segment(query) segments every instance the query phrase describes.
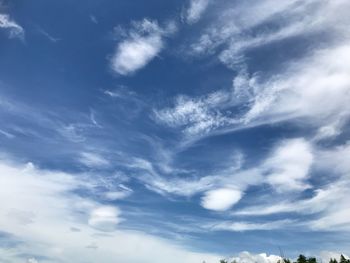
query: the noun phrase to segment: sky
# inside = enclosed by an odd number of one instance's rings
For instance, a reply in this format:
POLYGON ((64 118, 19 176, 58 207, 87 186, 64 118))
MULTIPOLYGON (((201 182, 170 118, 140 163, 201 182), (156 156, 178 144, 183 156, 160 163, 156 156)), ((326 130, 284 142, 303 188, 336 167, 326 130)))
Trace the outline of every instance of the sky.
POLYGON ((350 15, 350 2, 346 0, 214 0, 89 0, 81 1, 59 0, 0 0, 0 261, 20 263, 88 263, 92 262, 155 263, 216 263, 222 258, 233 258, 239 263, 276 263, 281 252, 290 259, 301 253, 325 260, 343 253, 350 255, 350 15))

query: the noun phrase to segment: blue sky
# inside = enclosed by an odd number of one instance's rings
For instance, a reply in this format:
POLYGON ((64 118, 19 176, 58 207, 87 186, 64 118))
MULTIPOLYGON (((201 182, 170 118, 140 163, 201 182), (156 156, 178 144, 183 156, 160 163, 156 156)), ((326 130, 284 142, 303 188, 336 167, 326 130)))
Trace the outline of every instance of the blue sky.
POLYGON ((349 142, 350 92, 350 3, 345 0, 234 1, 220 0, 143 1, 139 0, 35 1, 0 1, 0 261, 5 262, 183 262, 218 262, 219 258, 234 257, 239 262, 275 263, 281 247, 286 256, 293 258, 302 253, 326 259, 341 252, 350 254, 350 146, 349 142))

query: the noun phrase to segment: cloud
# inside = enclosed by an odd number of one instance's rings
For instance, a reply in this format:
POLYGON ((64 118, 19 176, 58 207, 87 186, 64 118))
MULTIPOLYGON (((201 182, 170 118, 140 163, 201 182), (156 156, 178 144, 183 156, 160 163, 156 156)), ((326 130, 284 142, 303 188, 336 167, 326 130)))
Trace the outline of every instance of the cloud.
POLYGON ((273 255, 269 255, 269 257, 266 253, 256 254, 252 254, 246 251, 243 251, 245 252, 241 252, 237 257, 229 258, 230 262, 245 263, 276 263, 281 260, 281 257, 279 256, 273 255))
MULTIPOLYGON (((249 66, 245 65, 247 52, 293 37, 318 32, 322 21, 315 21, 309 5, 318 1, 308 1, 307 6, 300 1, 274 3, 270 1, 258 2, 249 11, 245 4, 222 15, 225 27, 215 26, 200 37, 199 51, 216 54, 219 60, 235 72, 232 86, 195 97, 179 95, 168 105, 153 111, 153 119, 188 138, 196 138, 283 121, 299 124, 298 129, 307 130, 311 137, 274 141, 275 145, 266 156, 252 166, 250 160, 255 158, 254 152, 244 166, 231 163, 210 172, 185 171, 173 167, 174 152, 159 151, 159 156, 128 158, 123 167, 148 188, 163 195, 174 195, 188 198, 197 194, 201 198, 198 204, 209 210, 219 211, 236 210, 241 198, 256 205, 256 198, 249 191, 251 187, 268 188, 269 193, 257 201, 262 202, 269 200, 268 204, 247 207, 245 202, 240 203, 244 208, 233 214, 248 217, 217 224, 212 230, 240 231, 257 230, 274 230, 297 224, 315 231, 325 230, 336 231, 349 229, 349 207, 348 203, 349 173, 347 161, 348 150, 345 146, 329 151, 319 150, 317 143, 340 135, 349 115, 349 44, 346 33, 340 42, 338 33, 349 23, 337 23, 334 40, 310 49, 303 57, 292 61, 286 60, 273 72, 251 72, 249 66), (283 213, 296 213, 308 217, 304 222, 283 220, 272 221, 256 220, 251 217, 271 215, 284 218, 283 213), (314 169, 320 169, 319 178, 312 178, 314 169), (279 16, 283 20, 281 24, 273 24, 279 16), (322 175, 329 171, 329 182, 322 175), (309 179, 322 180, 320 185, 309 179)), ((80 183, 91 183, 89 177, 96 179, 99 175, 72 175, 55 171, 44 171, 35 167, 23 168, 16 164, 3 164, 19 182, 4 181, 4 188, 15 189, 15 195, 20 197, 20 202, 4 208, 10 211, 1 215, 0 224, 32 245, 26 250, 44 251, 50 256, 72 261, 69 256, 74 255, 74 262, 93 260, 107 262, 110 258, 124 262, 153 262, 164 257, 183 262, 199 260, 208 255, 196 255, 169 242, 141 233, 131 233, 121 229, 128 222, 121 208, 105 205, 105 203, 118 203, 132 192, 126 189, 108 187, 93 180, 93 188, 99 193, 90 197, 78 195, 86 189, 80 183), (140 255, 133 254, 134 244, 140 244, 140 255), (122 255, 114 252, 113 247, 123 246, 122 255), (33 211, 20 204, 28 199, 33 211), (76 226, 82 231, 71 233, 72 225, 76 226), (84 252, 87 247, 94 248, 99 251, 84 252), (42 225, 46 226, 41 233, 42 225)), ((111 62, 115 72, 124 75, 129 75, 145 66, 163 50, 168 30, 154 21, 145 20, 133 24, 131 29, 124 31, 111 62)), ((80 143, 86 141, 88 134, 80 124, 61 126, 60 134, 71 141, 80 143)), ((103 167, 111 164, 103 156, 87 150, 80 154, 79 161, 89 167, 103 167)), ((119 101, 133 95, 128 92, 106 90, 105 94, 119 101)), ((320 12, 319 6, 315 10, 329 21, 336 21, 332 11, 320 12)), ((324 4, 327 8, 344 5, 344 1, 335 0, 324 4)), ((14 200, 13 193, 5 191, 2 195, 3 200, 14 200)), ((92 110, 89 121, 99 127, 92 110)), ((188 152, 180 152, 186 160, 188 152)), ((53 121, 44 123, 53 128, 53 121)), ((329 26, 323 28, 328 32, 329 26)), ((199 18, 201 12, 196 11, 199 18)))
POLYGON ((89 15, 89 17, 92 23, 97 24, 98 24, 98 20, 97 20, 96 16, 93 15, 89 15))
POLYGON ((80 162, 88 167, 101 167, 108 166, 110 162, 98 154, 90 152, 82 152, 80 157, 79 158, 79 162, 80 162))
POLYGON ((249 122, 259 120, 268 123, 284 120, 299 118, 306 118, 313 124, 321 126, 326 124, 339 122, 342 118, 349 116, 349 109, 346 102, 349 98, 350 78, 347 73, 350 68, 350 63, 338 62, 337 57, 344 57, 346 62, 350 54, 350 49, 348 45, 341 45, 334 47, 315 51, 311 56, 294 63, 291 66, 284 74, 275 76, 273 79, 260 86, 260 90, 254 97, 252 105, 249 111, 243 116, 244 122, 249 122))
POLYGON ((220 189, 211 190, 205 193, 201 200, 201 205, 205 208, 211 210, 220 211, 224 211, 229 209, 235 204, 242 198, 242 194, 239 190, 222 188, 220 189))
POLYGON ((221 231, 225 230, 227 231, 242 232, 246 231, 263 230, 268 230, 281 229, 281 228, 285 229, 293 223, 293 221, 291 220, 285 219, 287 220, 281 220, 262 223, 242 222, 223 222, 213 225, 211 229, 217 231, 221 231))
POLYGON ((38 27, 37 29, 39 33, 46 37, 48 40, 54 43, 56 43, 62 39, 53 36, 43 29, 44 28, 38 27))
MULTIPOLYGON (((59 262, 75 262, 79 263, 91 261, 96 262, 137 262, 162 263, 166 257, 170 263, 176 263, 180 261, 185 263, 200 262, 204 260, 209 263, 214 263, 219 260, 219 256, 211 254, 192 252, 169 241, 136 231, 121 230, 117 227, 123 211, 114 206, 106 206, 87 196, 79 196, 78 193, 95 184, 93 175, 85 176, 81 174, 70 174, 57 171, 42 170, 30 164, 24 165, 8 160, 0 159, 0 203, 1 207, 0 216, 0 228, 7 230, 10 236, 21 242, 16 242, 16 253, 9 249, 1 250, 0 260, 6 262, 20 262, 24 260, 20 255, 41 255, 35 259, 45 258, 59 262), (30 223, 24 224, 22 218, 27 215, 32 219, 30 223), (99 249, 87 249, 92 244, 99 249), (71 231, 72 226, 80 231, 71 231), (100 232, 111 231, 106 235, 100 232), (116 247, 122 247, 122 250, 116 250, 116 247), (21 220, 15 219, 19 215, 21 220), (139 249, 135 254, 135 247, 139 249)), ((27 260, 33 256, 26 256, 27 260)))
POLYGON ((73 142, 76 143, 80 143, 86 141, 86 137, 82 134, 84 130, 84 128, 82 125, 78 124, 67 124, 69 125, 64 125, 58 129, 58 132, 64 137, 68 140, 73 142))
POLYGON ((227 93, 218 91, 202 97, 193 99, 185 96, 180 96, 176 98, 174 107, 171 107, 159 110, 155 110, 154 113, 155 118, 158 122, 163 123, 171 127, 183 129, 186 135, 195 135, 209 132, 225 125, 229 125, 232 121, 231 119, 223 115, 218 108, 218 106, 227 102, 229 98, 227 93))
POLYGON ((310 187, 307 181, 309 178, 309 172, 313 163, 313 158, 312 146, 309 142, 302 138, 296 138, 277 142, 274 147, 261 163, 249 168, 241 169, 242 161, 242 156, 236 153, 236 159, 227 166, 218 170, 212 174, 204 175, 199 178, 194 177, 186 178, 180 177, 164 178, 158 174, 151 163, 146 161, 130 166, 138 170, 143 170, 149 172, 138 177, 150 189, 161 194, 173 194, 183 196, 191 196, 197 193, 205 193, 201 203, 203 207, 214 210, 226 210, 239 201, 245 191, 250 187, 265 184, 271 185, 277 193, 288 192, 298 192, 306 189, 310 187))
POLYGON ((16 136, 8 132, 1 129, 0 130, 0 134, 4 136, 9 139, 12 139, 16 137, 16 136))
POLYGON ((216 10, 221 14, 211 20, 190 48, 186 47, 192 55, 215 55, 224 64, 235 72, 233 86, 193 98, 180 95, 174 99, 174 106, 158 110, 158 119, 162 123, 181 130, 194 141, 206 137, 261 125, 287 121, 294 123, 302 123, 318 130, 314 140, 333 139, 342 133, 342 129, 350 115, 350 110, 348 106, 350 81, 348 73, 350 66, 349 60, 350 20, 345 11, 349 6, 349 2, 340 0, 323 3, 316 1, 290 1, 277 4, 272 0, 249 4, 241 3, 224 4, 216 3, 216 10), (291 59, 288 52, 281 54, 284 58, 282 62, 272 59, 273 68, 270 72, 261 71, 251 72, 250 65, 245 56, 251 51, 258 51, 263 47, 270 47, 283 44, 286 39, 318 39, 317 43, 307 40, 306 47, 299 50, 303 56, 291 59), (208 103, 206 98, 218 93, 222 94, 227 100, 213 104, 208 103), (338 57, 345 57, 339 62, 338 57), (324 16, 324 12, 330 15, 324 16))
POLYGON ((202 175, 199 177, 194 175, 193 172, 187 171, 184 173, 189 176, 181 176, 163 177, 150 161, 136 159, 133 164, 129 164, 128 167, 133 168, 134 172, 139 176, 135 177, 147 186, 146 187, 151 190, 165 196, 171 194, 181 196, 190 197, 198 193, 203 193, 212 190, 223 188, 238 189, 243 192, 247 187, 249 185, 258 183, 262 181, 262 174, 256 169, 240 170, 244 158, 240 152, 235 151, 229 158, 229 164, 212 173, 202 175))
POLYGON ((198 55, 217 54, 221 61, 230 67, 235 67, 237 63, 241 61, 247 51, 290 38, 298 36, 310 35, 321 32, 330 38, 334 38, 335 35, 343 35, 350 32, 344 25, 349 23, 349 20, 344 9, 348 7, 348 2, 340 0, 324 3, 311 0, 302 2, 295 0, 276 4, 275 1, 270 0, 257 2, 249 4, 245 3, 228 3, 222 4, 218 2, 216 5, 217 15, 201 33, 199 39, 192 44, 191 48, 192 55, 198 55), (332 11, 326 16, 321 15, 326 11, 332 11), (306 17, 305 14, 311 14, 306 17))
POLYGON ((124 190, 122 191, 111 191, 104 193, 104 197, 108 200, 116 200, 123 199, 129 196, 132 192, 133 191, 128 191, 124 190))
POLYGON ((311 197, 294 200, 287 198, 283 201, 279 202, 275 201, 261 205, 248 207, 239 210, 233 213, 235 215, 247 216, 247 217, 289 213, 308 215, 314 215, 314 219, 306 220, 300 222, 302 226, 310 230, 317 231, 323 230, 330 231, 349 231, 350 227, 349 213, 350 209, 348 200, 350 196, 347 190, 350 186, 350 165, 343 158, 349 154, 350 148, 349 144, 331 149, 324 150, 320 149, 315 153, 316 158, 314 164, 317 174, 328 174, 332 175, 321 187, 314 189, 311 197))
POLYGON ((272 124, 285 121, 293 123, 301 123, 310 127, 318 129, 315 140, 319 140, 333 138, 341 134, 343 127, 350 116, 350 108, 348 108, 350 80, 349 74, 350 64, 344 61, 350 61, 350 50, 348 44, 341 44, 337 46, 316 50, 310 55, 302 59, 291 62, 283 72, 267 77, 263 80, 256 76, 249 77, 244 70, 234 78, 233 90, 219 91, 197 98, 180 97, 176 98, 174 107, 158 110, 156 116, 159 121, 171 127, 180 129, 194 141, 205 137, 253 127, 265 124, 272 124), (220 99, 212 102, 209 98, 214 95, 221 94, 220 99), (232 108, 239 108, 239 111, 232 114, 232 108), (340 62, 337 57, 345 57, 340 62))
POLYGON ((108 200, 118 200, 123 199, 129 196, 133 193, 133 191, 132 189, 128 187, 123 184, 119 184, 117 188, 118 189, 108 191, 108 192, 103 193, 103 197, 108 200))
POLYGON ((278 192, 289 191, 304 190, 310 187, 306 182, 313 160, 312 147, 306 140, 298 138, 300 139, 292 139, 280 142, 278 146, 271 155, 264 163, 262 168, 267 174, 267 182, 275 188, 278 192))
POLYGON ((24 40, 24 29, 18 24, 14 21, 10 19, 9 15, 5 14, 0 14, 0 28, 2 28, 8 31, 9 33, 9 37, 12 38, 18 38, 22 40, 24 40))
POLYGON ((322 262, 328 262, 332 259, 334 259, 339 260, 342 254, 345 258, 349 259, 349 256, 345 255, 345 254, 333 251, 321 251, 320 253, 320 257, 322 260, 322 262))
POLYGON ((90 226, 91 226, 97 229, 108 232, 110 231, 114 231, 117 225, 120 223, 121 219, 119 218, 120 212, 116 207, 108 206, 100 206, 102 207, 98 207, 91 211, 90 217, 88 222, 90 226))
POLYGON ((113 98, 115 98, 129 100, 134 99, 132 98, 137 97, 137 94, 133 91, 127 88, 127 87, 122 86, 117 89, 113 90, 105 90, 104 93, 105 94, 113 98))
POLYGON ((198 22, 198 21, 207 8, 209 3, 209 0, 190 0, 189 8, 186 11, 186 17, 185 17, 188 24, 192 24, 198 22))
POLYGON ((161 28, 156 21, 152 21, 145 18, 142 22, 134 22, 131 30, 127 33, 124 34, 128 35, 119 43, 111 60, 111 64, 112 70, 121 75, 128 75, 144 67, 152 60, 153 60, 164 47, 164 37, 175 31, 175 24, 170 24, 165 28, 161 28))
POLYGON ((348 218, 350 218, 348 213, 349 209, 348 202, 349 196, 346 190, 350 185, 350 167, 343 157, 348 155, 349 146, 336 147, 328 150, 320 149, 310 141, 302 138, 279 140, 263 160, 254 167, 242 169, 242 160, 239 165, 217 170, 214 174, 188 178, 164 178, 158 174, 151 163, 144 161, 142 165, 132 166, 149 172, 149 176, 140 175, 139 179, 150 189, 163 195, 169 194, 190 197, 198 193, 203 194, 199 204, 206 209, 217 211, 226 211, 239 202, 243 195, 247 195, 249 201, 249 187, 270 184, 275 191, 261 199, 268 204, 250 206, 245 203, 245 207, 229 213, 233 216, 243 216, 249 220, 245 221, 233 219, 233 222, 218 222, 210 224, 212 231, 222 230, 231 231, 274 230, 289 227, 297 227, 314 231, 325 230, 334 231, 343 230, 347 231, 350 226, 348 218), (270 221, 257 222, 254 217, 278 215, 284 218, 286 213, 290 214, 313 215, 313 219, 301 221, 297 219, 293 220, 285 219, 270 221), (340 179, 332 179, 321 188, 311 183, 317 173, 326 174, 331 173, 334 178, 341 175, 340 179), (298 194, 308 188, 313 196, 303 198, 298 194))
MULTIPOLYGON (((343 182, 339 182, 332 185, 328 185, 328 186, 322 189, 316 189, 313 196, 310 198, 292 202, 285 201, 280 203, 275 202, 271 205, 265 205, 249 207, 238 211, 234 213, 235 215, 254 216, 269 215, 283 213, 315 214, 326 211, 332 207, 335 207, 339 205, 344 205, 344 200, 348 198, 347 194, 343 193, 348 184, 346 184, 343 182)), ((332 212, 328 212, 331 214, 332 212)))

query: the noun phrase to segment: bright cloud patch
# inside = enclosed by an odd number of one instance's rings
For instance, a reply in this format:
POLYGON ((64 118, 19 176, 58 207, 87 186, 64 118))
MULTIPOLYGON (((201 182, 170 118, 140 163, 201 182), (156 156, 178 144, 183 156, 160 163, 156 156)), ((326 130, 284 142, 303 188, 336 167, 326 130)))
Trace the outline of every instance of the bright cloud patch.
POLYGON ((231 258, 230 260, 231 260, 238 263, 276 263, 280 261, 281 260, 281 256, 271 255, 268 256, 268 255, 264 253, 260 254, 252 254, 248 252, 242 252, 236 257, 231 258))
POLYGON ((119 210, 117 208, 110 206, 102 206, 92 210, 89 220, 89 225, 100 230, 105 231, 111 231, 115 230, 116 225, 120 222, 119 214, 120 214, 119 210))
POLYGON ((142 68, 155 58, 162 49, 164 45, 164 36, 173 31, 175 27, 172 25, 165 29, 160 27, 157 22, 145 19, 141 22, 134 22, 133 27, 127 35, 127 37, 118 44, 116 51, 111 60, 112 69, 116 72, 122 75, 128 75, 142 68))
POLYGON ((267 182, 276 188, 277 191, 283 191, 304 190, 310 186, 305 181, 313 161, 313 156, 311 147, 309 143, 302 139, 292 139, 281 143, 275 150, 270 158, 266 160, 262 169, 266 169, 267 177, 267 182))
POLYGON ((242 198, 242 194, 240 191, 232 189, 227 189, 224 188, 220 189, 213 190, 206 192, 204 196, 201 201, 201 205, 205 208, 211 210, 220 211, 224 211, 230 208, 235 204, 242 198))
POLYGON ((4 14, 0 14, 0 28, 2 28, 8 30, 10 38, 14 38, 16 37, 22 39, 24 38, 24 29, 18 24, 14 21, 10 19, 9 15, 4 14))
MULTIPOLYGON (((6 249, 0 248, 1 253, 0 259, 6 262, 37 262, 37 260, 49 258, 59 262, 75 262, 79 263, 91 261, 96 262, 140 262, 159 263, 164 262, 164 258, 168 258, 170 263, 176 263, 180 261, 185 263, 200 262, 204 259, 211 263, 217 262, 220 257, 215 255, 190 252, 167 241, 135 231, 120 231, 116 227, 120 221, 120 211, 117 207, 101 205, 88 198, 84 198, 74 194, 70 191, 84 188, 90 185, 87 179, 84 184, 78 182, 75 175, 38 169, 31 164, 22 165, 0 160, 0 181, 1 187, 0 198, 1 209, 0 214, 0 228, 5 229, 13 240, 10 247, 6 249), (98 234, 98 231, 109 232, 108 235, 98 234), (138 248, 138 253, 134 253, 136 244, 138 248), (115 247, 124 248, 120 250, 115 247), (27 259, 22 258, 27 255, 27 259)), ((0 231, 0 238, 3 243, 2 235, 0 231)))
POLYGON ((260 223, 246 222, 223 222, 216 224, 212 227, 212 229, 217 230, 223 230, 237 232, 251 231, 258 230, 271 230, 283 228, 289 227, 287 226, 293 223, 293 221, 291 220, 277 220, 279 221, 264 222, 260 223))
POLYGON ((202 98, 194 99, 183 96, 177 97, 174 108, 168 108, 155 111, 155 116, 157 120, 170 126, 183 128, 186 134, 193 135, 209 132, 225 125, 229 125, 233 120, 223 115, 218 108, 218 106, 227 103, 229 98, 227 93, 223 92, 216 92, 202 98))
POLYGON ((155 57, 161 49, 163 45, 162 38, 158 35, 153 35, 155 36, 144 37, 136 39, 128 40, 120 44, 117 49, 116 53, 113 58, 112 67, 116 72, 125 75, 135 71, 143 67, 155 57))
MULTIPOLYGON (((350 49, 348 45, 340 45, 342 46, 321 50, 316 52, 306 59, 295 64, 283 75, 276 76, 274 80, 265 83, 260 87, 261 91, 259 91, 253 99, 254 101, 251 108, 244 117, 247 121, 251 121, 255 119, 263 119, 266 121, 270 121, 300 117, 307 117, 311 122, 322 126, 331 123, 336 123, 349 116, 349 109, 346 102, 349 98, 350 77, 347 73, 350 69, 350 64, 336 59, 339 57, 344 57, 346 62, 350 60, 350 49)), ((333 134, 338 131, 328 131, 333 134)), ((327 132, 323 127, 323 133, 327 132)))

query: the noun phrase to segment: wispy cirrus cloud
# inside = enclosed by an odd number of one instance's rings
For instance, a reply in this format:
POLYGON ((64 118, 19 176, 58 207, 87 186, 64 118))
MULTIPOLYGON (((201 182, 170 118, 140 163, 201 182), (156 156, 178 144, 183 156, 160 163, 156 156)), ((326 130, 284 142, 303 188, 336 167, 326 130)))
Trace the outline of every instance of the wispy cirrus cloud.
POLYGON ((227 93, 218 91, 202 97, 197 98, 193 98, 182 96, 177 97, 173 107, 166 108, 154 111, 155 119, 161 123, 164 123, 172 127, 181 129, 188 135, 195 135, 203 133, 205 134, 224 126, 229 125, 234 121, 230 118, 222 113, 219 105, 225 105, 229 100, 227 93))
POLYGON ((207 209, 217 211, 227 211, 244 197, 245 192, 249 187, 263 184, 270 185, 276 193, 295 192, 299 192, 311 187, 308 183, 310 172, 313 162, 314 155, 311 144, 303 138, 292 139, 279 141, 261 163, 255 166, 244 169, 240 168, 244 161, 240 155, 235 158, 237 163, 233 162, 227 167, 217 171, 213 174, 184 178, 174 177, 165 179, 162 175, 157 172, 152 163, 145 160, 139 160, 132 165, 135 170, 148 172, 139 177, 146 185, 150 189, 163 195, 167 194, 190 197, 196 194, 202 194, 201 206, 207 209))
POLYGON ((242 209, 236 211, 232 214, 247 217, 254 217, 265 216, 277 214, 291 214, 316 215, 316 218, 300 222, 302 226, 312 230, 342 230, 346 231, 350 228, 349 214, 348 216, 349 206, 348 201, 350 197, 346 190, 350 184, 350 166, 345 162, 343 157, 348 155, 350 149, 349 145, 336 147, 332 149, 319 150, 314 154, 318 156, 315 162, 317 172, 329 173, 333 173, 333 178, 329 178, 325 184, 320 187, 314 187, 312 197, 294 200, 288 198, 283 201, 279 202, 268 203, 256 206, 248 206, 242 209))
POLYGON ((347 7, 348 3, 343 0, 339 0, 325 3, 313 0, 301 2, 296 0, 276 4, 274 1, 268 0, 268 1, 238 4, 234 3, 230 4, 217 2, 217 12, 221 14, 215 17, 201 33, 199 38, 192 46, 192 52, 203 55, 213 54, 217 54, 223 63, 229 66, 233 66, 238 62, 237 58, 244 56, 246 51, 293 37, 305 35, 310 35, 321 32, 326 33, 328 37, 327 41, 332 39, 335 35, 338 37, 349 32, 344 25, 350 22, 343 9, 347 7), (320 14, 329 11, 329 16, 323 16, 320 14), (307 12, 310 16, 304 16, 307 12))
POLYGON ((285 220, 280 220, 264 222, 247 222, 241 221, 231 222, 229 221, 217 223, 212 226, 211 227, 212 230, 217 231, 221 231, 223 230, 235 232, 241 232, 259 230, 272 230, 281 229, 281 228, 285 229, 289 227, 296 221, 288 219, 283 219, 285 220))
POLYGON ((159 121, 169 126, 182 129, 185 133, 193 138, 213 135, 233 131, 263 124, 271 124, 284 121, 299 122, 304 120, 305 124, 319 129, 318 136, 327 137, 341 134, 341 127, 349 117, 350 111, 347 103, 349 96, 350 79, 348 73, 350 66, 347 59, 339 61, 339 57, 349 58, 350 51, 346 42, 332 47, 317 50, 305 58, 291 62, 284 71, 261 80, 256 76, 249 77, 246 73, 240 73, 234 78, 232 90, 215 92, 209 95, 197 98, 175 99, 176 103, 173 107, 157 110, 156 115, 159 121), (220 99, 207 101, 213 94, 221 94, 220 99), (242 109, 235 114, 230 113, 233 106, 242 109))
MULTIPOLYGON (((348 7, 349 3, 342 0, 331 2, 321 3, 317 1, 291 1, 277 4, 272 1, 255 2, 251 5, 233 3, 232 6, 216 4, 217 9, 224 13, 209 22, 207 27, 201 31, 198 41, 193 42, 191 55, 208 56, 215 56, 225 65, 234 71, 233 86, 204 95, 192 98, 181 95, 174 99, 174 105, 157 110, 159 121, 173 128, 179 128, 194 140, 209 136, 265 124, 270 124, 283 121, 297 122, 302 119, 313 128, 317 127, 319 131, 315 139, 329 138, 341 134, 341 127, 349 116, 349 110, 347 106, 349 81, 348 75, 349 67, 348 59, 340 61, 336 58, 349 56, 349 49, 350 33, 347 26, 350 22, 344 10, 348 7), (289 59, 288 53, 280 54, 286 58, 271 71, 264 73, 264 69, 252 73, 246 56, 249 52, 276 45, 282 45, 287 39, 313 37, 320 38, 320 45, 299 51, 305 56, 297 58, 289 59), (206 98, 221 92, 223 99, 214 103, 208 102, 206 98), (330 15, 323 16, 324 12, 330 15)), ((316 44, 310 42, 311 46, 316 44)))
POLYGON ((0 14, 0 28, 1 28, 8 31, 9 33, 9 37, 12 38, 18 38, 22 40, 24 40, 24 36, 25 32, 22 26, 21 26, 13 20, 11 19, 9 15, 5 14, 0 14))
POLYGON ((107 166, 110 164, 108 160, 104 158, 100 155, 96 153, 88 152, 82 152, 81 155, 78 160, 83 164, 89 167, 100 167, 107 166))
POLYGON ((54 43, 56 43, 62 39, 53 36, 43 29, 44 28, 38 27, 37 29, 39 33, 45 37, 50 41, 54 43))

